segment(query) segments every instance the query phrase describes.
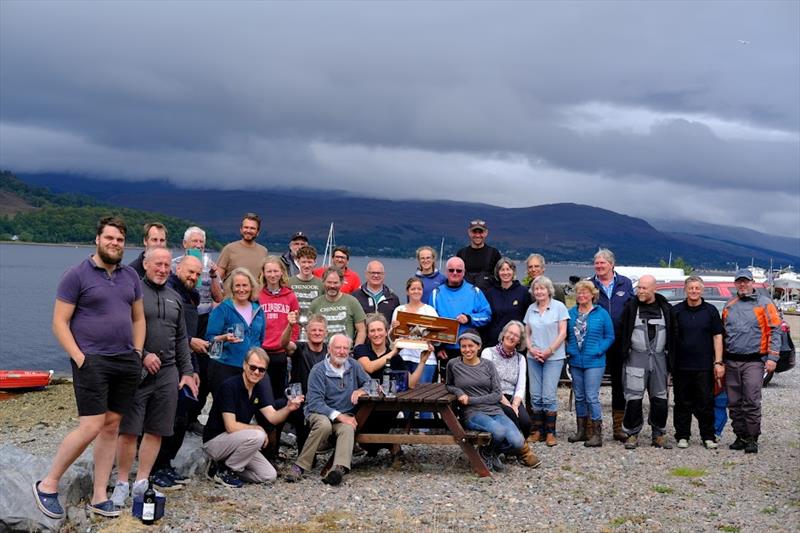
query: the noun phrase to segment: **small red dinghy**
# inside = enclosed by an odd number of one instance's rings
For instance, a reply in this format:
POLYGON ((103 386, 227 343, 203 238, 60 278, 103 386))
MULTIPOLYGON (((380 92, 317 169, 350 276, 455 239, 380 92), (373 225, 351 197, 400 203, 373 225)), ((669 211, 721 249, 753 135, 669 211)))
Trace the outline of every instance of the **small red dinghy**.
POLYGON ((53 370, 46 371, 42 370, 0 370, 0 390, 14 391, 21 390, 42 389, 49 385, 51 378, 53 374, 53 370))

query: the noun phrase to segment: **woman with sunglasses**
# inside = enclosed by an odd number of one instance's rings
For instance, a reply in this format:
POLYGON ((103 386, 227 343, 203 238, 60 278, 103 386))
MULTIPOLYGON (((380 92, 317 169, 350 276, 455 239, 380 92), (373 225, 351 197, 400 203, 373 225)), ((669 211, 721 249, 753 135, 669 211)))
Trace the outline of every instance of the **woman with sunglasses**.
POLYGON ((260 451, 270 443, 267 434, 261 426, 249 423, 258 414, 274 425, 281 425, 291 413, 299 409, 304 399, 302 395, 291 400, 282 408, 276 410, 273 393, 268 380, 264 379, 270 359, 265 351, 257 346, 248 351, 239 374, 230 377, 221 384, 216 393, 203 435, 204 448, 212 461, 207 475, 217 483, 228 487, 239 488, 244 482, 261 483, 275 480, 277 476, 275 469, 260 451))
POLYGON ((261 287, 247 268, 240 267, 233 270, 224 283, 225 293, 228 297, 210 313, 206 334, 206 339, 218 346, 212 345, 208 370, 209 378, 209 388, 213 396, 222 382, 234 375, 239 375, 246 355, 251 347, 261 347, 264 338, 265 326, 264 312, 256 301, 261 287), (215 349, 219 350, 218 356, 214 354, 215 349))

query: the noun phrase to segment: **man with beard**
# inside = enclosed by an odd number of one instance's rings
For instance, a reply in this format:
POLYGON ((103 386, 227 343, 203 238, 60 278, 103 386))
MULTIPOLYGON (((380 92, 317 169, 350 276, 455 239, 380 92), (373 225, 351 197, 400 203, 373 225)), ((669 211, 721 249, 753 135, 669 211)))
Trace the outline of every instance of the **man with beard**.
POLYGON ((106 490, 113 463, 120 421, 132 406, 142 366, 141 356, 145 338, 145 319, 140 278, 132 268, 121 265, 127 228, 123 221, 115 216, 99 220, 96 239, 96 253, 65 273, 58 287, 53 316, 53 333, 71 359, 73 382, 80 425, 64 438, 46 476, 32 485, 38 508, 50 518, 61 519, 65 513, 58 499, 58 483, 69 466, 94 442, 94 491, 87 507, 90 512, 109 517, 119 516, 120 512, 108 498, 106 490))
POLYGON ((332 335, 339 333, 345 334, 351 339, 355 338, 355 345, 362 344, 366 337, 365 314, 359 302, 351 295, 342 292, 342 275, 340 270, 334 267, 328 267, 322 276, 325 292, 312 302, 309 308, 311 314, 318 313, 323 315, 327 322, 327 330, 329 339, 332 335))
POLYGON ((167 243, 167 229, 161 222, 149 222, 144 225, 143 230, 143 243, 145 248, 140 255, 129 264, 138 274, 142 278, 145 274, 143 263, 144 256, 147 249, 155 247, 165 247, 167 243))
MULTIPOLYGON (((196 410, 197 401, 187 387, 179 392, 173 428, 173 435, 162 437, 161 447, 153 467, 155 484, 163 488, 176 488, 189 482, 188 478, 181 475, 173 468, 171 462, 176 456, 183 443, 190 414, 196 410)), ((183 307, 183 316, 190 347, 194 347, 197 341, 207 342, 198 337, 198 305, 201 298, 195 287, 203 268, 199 259, 190 255, 183 255, 176 266, 176 272, 169 275, 166 285, 180 296, 183 307)), ((193 372, 192 377, 199 391, 200 379, 198 359, 193 350, 191 357, 193 372)))
POLYGON ((476 219, 470 222, 468 233, 471 243, 457 252, 456 256, 462 259, 466 267, 465 279, 473 285, 485 290, 492 285, 492 280, 495 266, 501 258, 500 252, 495 248, 484 243, 489 233, 485 220, 476 219))
POLYGON ((353 450, 355 432, 357 425, 355 415, 358 398, 368 393, 363 388, 370 378, 361 365, 349 357, 351 339, 341 334, 336 334, 330 338, 328 353, 325 360, 312 368, 308 380, 308 390, 304 412, 310 428, 309 436, 298 457, 296 462, 287 472, 285 476, 287 482, 299 481, 304 472, 312 468, 314 456, 322 443, 326 442, 332 433, 336 433, 336 440, 333 465, 323 478, 324 483, 334 486, 339 485, 350 468, 353 450))
MULTIPOLYGON (((171 252, 165 248, 152 248, 146 251, 144 260, 145 274, 142 285, 146 332, 142 361, 143 368, 142 379, 136 391, 132 408, 123 416, 120 426, 117 448, 118 480, 111 499, 118 508, 123 505, 129 493, 128 478, 135 457, 138 437, 142 435, 136 479, 130 492, 134 499, 143 496, 148 484, 148 479, 160 449, 162 436, 172 436, 179 391, 183 387, 187 387, 195 398, 197 393, 180 296, 166 285, 170 272, 171 252)), ((164 489, 180 487, 170 479, 157 479, 154 475, 154 483, 164 489)))
POLYGON ((242 239, 228 244, 222 250, 217 262, 217 273, 224 282, 228 273, 239 267, 247 268, 256 280, 260 277, 262 264, 269 254, 267 248, 257 243, 256 239, 260 233, 261 223, 261 217, 254 213, 246 213, 243 217, 240 229, 242 239))
MULTIPOLYGON (((308 317, 306 329, 308 339, 306 342, 300 341, 291 341, 292 332, 299 316, 299 312, 291 312, 288 316, 288 323, 282 334, 281 345, 291 359, 291 372, 290 383, 301 383, 303 395, 307 394, 308 386, 308 377, 313 367, 324 359, 327 351, 327 346, 325 342, 327 330, 326 318, 319 314, 314 314, 308 317)), ((302 411, 294 411, 289 415, 288 422, 294 426, 296 433, 298 452, 301 451, 307 439, 309 430, 305 424, 302 411)))

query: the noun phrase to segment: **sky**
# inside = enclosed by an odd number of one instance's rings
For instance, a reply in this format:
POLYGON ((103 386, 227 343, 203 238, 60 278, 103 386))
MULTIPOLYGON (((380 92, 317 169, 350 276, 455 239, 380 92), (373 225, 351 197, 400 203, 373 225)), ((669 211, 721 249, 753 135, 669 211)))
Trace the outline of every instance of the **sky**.
POLYGON ((64 172, 123 180, 167 179, 183 187, 254 188, 295 187, 342 190, 369 197, 449 199, 517 207, 563 202, 588 204, 639 217, 699 220, 800 238, 800 1, 515 2, 235 2, 98 2, 1 0, 0 5, 0 168, 20 173, 64 172))

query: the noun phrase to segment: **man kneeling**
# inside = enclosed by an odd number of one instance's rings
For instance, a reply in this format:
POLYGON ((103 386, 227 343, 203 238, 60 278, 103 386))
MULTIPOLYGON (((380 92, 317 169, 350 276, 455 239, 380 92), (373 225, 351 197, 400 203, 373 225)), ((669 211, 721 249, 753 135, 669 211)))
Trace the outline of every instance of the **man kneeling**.
POLYGON ((274 480, 277 476, 276 470, 260 452, 268 443, 267 434, 262 427, 249 423, 259 411, 272 425, 283 423, 290 413, 298 409, 304 400, 303 395, 291 400, 280 410, 274 409, 274 399, 269 380, 263 380, 270 360, 263 349, 255 347, 250 349, 245 358, 242 375, 232 377, 223 382, 217 390, 203 435, 204 448, 212 461, 208 474, 209 478, 222 485, 237 488, 243 486, 243 481, 261 483, 274 480))
POLYGON ((315 454, 322 443, 327 441, 332 432, 336 434, 336 441, 333 466, 323 479, 323 482, 332 485, 339 485, 343 477, 350 469, 356 425, 356 420, 353 415, 359 397, 368 393, 362 388, 371 379, 361 365, 349 358, 350 340, 346 335, 337 334, 330 337, 328 354, 325 359, 313 367, 308 378, 308 401, 305 407, 306 420, 311 429, 305 444, 296 462, 286 474, 286 481, 291 482, 299 480, 304 472, 311 468, 315 454))

